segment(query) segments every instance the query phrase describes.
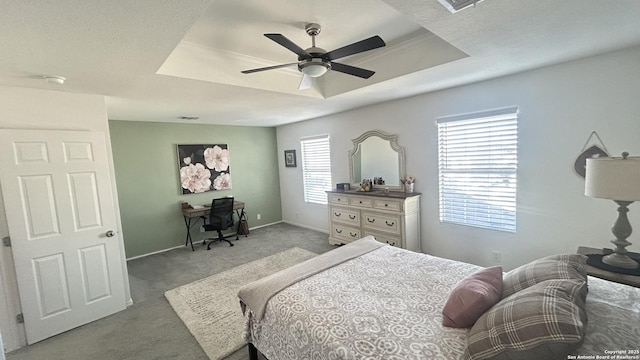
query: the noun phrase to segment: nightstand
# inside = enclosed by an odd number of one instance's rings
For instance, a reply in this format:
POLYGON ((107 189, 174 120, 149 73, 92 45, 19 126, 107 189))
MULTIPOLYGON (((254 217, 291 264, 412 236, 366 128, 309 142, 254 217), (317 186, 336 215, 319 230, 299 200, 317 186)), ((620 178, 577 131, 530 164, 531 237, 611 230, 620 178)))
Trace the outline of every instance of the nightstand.
MULTIPOLYGON (((635 287, 640 287, 640 276, 628 275, 624 274, 616 273, 588 265, 586 266, 587 274, 589 275, 607 280, 624 284, 629 285, 635 287)), ((583 255, 594 254, 603 254, 604 252, 602 248, 595 248, 579 246, 577 253, 583 255)))

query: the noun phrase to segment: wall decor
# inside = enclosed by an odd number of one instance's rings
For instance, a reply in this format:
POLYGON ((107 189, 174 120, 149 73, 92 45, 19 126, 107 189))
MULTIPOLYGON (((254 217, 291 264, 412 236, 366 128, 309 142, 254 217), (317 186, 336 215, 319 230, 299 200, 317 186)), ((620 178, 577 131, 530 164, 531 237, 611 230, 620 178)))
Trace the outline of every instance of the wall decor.
POLYGON ((296 160, 295 150, 285 150, 284 152, 285 162, 285 166, 288 167, 297 167, 296 160))
POLYGON ((608 151, 606 147, 600 138, 596 131, 592 131, 586 142, 583 147, 581 152, 574 163, 574 170, 580 177, 585 178, 586 168, 586 160, 589 158, 608 157, 609 155, 608 151), (595 136, 599 144, 593 145, 589 147, 588 146, 595 136))
POLYGON ((179 144, 177 147, 179 174, 182 194, 189 194, 200 193, 217 190, 224 190, 231 189, 230 162, 228 144, 179 144))

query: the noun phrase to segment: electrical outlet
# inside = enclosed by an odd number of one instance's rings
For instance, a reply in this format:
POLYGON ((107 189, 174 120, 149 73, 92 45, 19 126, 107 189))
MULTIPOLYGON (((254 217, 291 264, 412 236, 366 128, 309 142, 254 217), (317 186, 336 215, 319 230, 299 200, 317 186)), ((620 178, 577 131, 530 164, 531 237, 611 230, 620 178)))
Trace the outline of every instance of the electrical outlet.
POLYGON ((491 261, 495 263, 500 263, 501 261, 501 253, 498 251, 492 251, 491 254, 491 261))
POLYGON ((261 220, 261 215, 259 212, 257 215, 257 220, 261 220))

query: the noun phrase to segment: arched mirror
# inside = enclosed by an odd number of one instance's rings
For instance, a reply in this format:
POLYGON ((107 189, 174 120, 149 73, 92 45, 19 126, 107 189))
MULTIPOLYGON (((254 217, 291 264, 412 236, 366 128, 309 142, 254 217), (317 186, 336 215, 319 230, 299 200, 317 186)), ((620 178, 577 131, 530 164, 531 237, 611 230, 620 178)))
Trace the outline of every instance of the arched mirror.
POLYGON ((397 142, 397 135, 390 134, 377 130, 373 130, 364 133, 356 139, 352 139, 353 145, 353 149, 349 151, 350 175, 350 180, 352 187, 357 188, 362 179, 368 179, 381 178, 385 181, 384 185, 375 184, 374 187, 381 188, 386 187, 397 190, 402 189, 402 185, 399 180, 404 177, 404 149, 397 142))

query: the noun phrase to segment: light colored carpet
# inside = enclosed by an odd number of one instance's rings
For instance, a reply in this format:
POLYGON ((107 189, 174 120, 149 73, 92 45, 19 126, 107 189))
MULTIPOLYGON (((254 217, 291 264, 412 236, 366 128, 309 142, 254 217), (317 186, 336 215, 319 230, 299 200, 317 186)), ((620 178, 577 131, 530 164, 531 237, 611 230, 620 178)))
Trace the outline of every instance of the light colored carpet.
POLYGON ((237 296, 238 290, 246 284, 316 256, 316 254, 306 250, 295 247, 290 249, 231 269, 174 289, 165 292, 165 296, 175 311, 198 342, 210 359, 221 359, 246 345, 241 336, 244 323, 237 296))

